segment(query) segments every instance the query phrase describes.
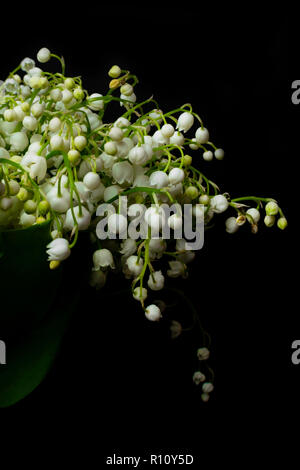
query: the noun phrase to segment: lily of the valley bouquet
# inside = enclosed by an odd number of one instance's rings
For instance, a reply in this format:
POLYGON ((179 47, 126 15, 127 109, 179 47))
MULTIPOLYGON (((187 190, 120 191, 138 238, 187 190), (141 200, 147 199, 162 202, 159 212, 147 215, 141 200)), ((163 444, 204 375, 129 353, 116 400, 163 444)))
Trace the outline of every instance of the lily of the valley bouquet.
MULTIPOLYGON (((276 224, 282 230, 288 225, 280 207, 274 199, 250 196, 231 199, 228 193, 220 194, 218 186, 201 172, 201 161, 222 160, 225 152, 213 144, 201 118, 193 110, 189 103, 170 111, 162 111, 152 97, 142 102, 137 101, 134 88, 138 81, 135 75, 115 65, 107 73, 111 77, 107 94, 91 93, 85 90, 80 76, 66 77, 64 59, 53 54, 45 47, 37 53, 37 61, 43 64, 54 58, 60 61, 62 72, 50 73, 37 66, 32 58, 25 58, 0 86, 0 225, 2 230, 25 228, 37 224, 51 223, 51 241, 46 248, 50 269, 55 269, 69 257, 81 231, 90 231, 90 240, 95 248, 90 283, 98 289, 104 286, 108 271, 120 266, 126 278, 131 279, 133 297, 140 302, 148 321, 159 321, 162 313, 158 303, 147 304, 148 292, 163 290, 166 277, 187 277, 187 267, 203 244, 203 232, 217 215, 226 211, 231 212, 225 222, 226 231, 234 234, 245 224, 255 234, 261 218, 268 228, 276 224), (118 102, 119 116, 111 122, 106 121, 107 107, 113 102, 118 102), (155 268, 161 257, 167 260, 165 270, 155 268)), ((201 386, 202 400, 207 401, 214 386, 199 369, 193 377, 195 383, 201 386)), ((209 350, 204 346, 196 351, 201 362, 208 358, 209 350)))

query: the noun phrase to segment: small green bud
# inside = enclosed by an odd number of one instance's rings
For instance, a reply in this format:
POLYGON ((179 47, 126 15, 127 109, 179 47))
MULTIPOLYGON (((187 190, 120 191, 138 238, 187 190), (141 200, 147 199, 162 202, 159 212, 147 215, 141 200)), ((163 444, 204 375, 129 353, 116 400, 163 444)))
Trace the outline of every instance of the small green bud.
POLYGON ((29 214, 34 213, 37 207, 37 203, 34 201, 30 199, 24 203, 24 210, 29 214))
POLYGON ((193 200, 194 199, 198 197, 199 193, 198 189, 197 188, 193 186, 189 186, 185 191, 185 195, 189 198, 193 200))
POLYGON ((75 83, 73 79, 73 78, 66 78, 64 82, 64 85, 66 89, 70 90, 75 87, 75 83))
POLYGON ((271 227, 274 225, 276 218, 275 220, 275 216, 271 215, 266 215, 264 219, 264 222, 267 227, 271 227))
POLYGON ((205 194, 204 194, 200 196, 199 199, 199 203, 204 205, 208 205, 208 204, 210 200, 209 196, 208 196, 205 194))
POLYGON ((287 227, 288 223, 286 218, 284 217, 280 217, 277 222, 277 226, 282 230, 283 230, 287 227))
POLYGON ((127 83, 122 86, 121 85, 120 92, 126 96, 131 96, 133 92, 133 86, 127 83))
POLYGON ((70 162, 74 165, 76 165, 80 160, 80 154, 78 150, 72 149, 68 152, 68 158, 70 162))
POLYGON ((27 190, 24 188, 22 186, 17 194, 17 197, 20 201, 24 202, 29 198, 29 194, 27 190))
POLYGON ((117 151, 118 150, 116 144, 112 141, 110 141, 105 143, 104 148, 105 153, 109 154, 107 155, 112 155, 112 156, 116 155, 117 151))
POLYGON ((182 163, 186 166, 190 166, 192 163, 192 157, 189 155, 184 155, 184 160, 183 158, 184 163, 182 163))
POLYGON ((80 88, 79 87, 77 88, 73 91, 73 95, 76 100, 79 101, 83 100, 84 96, 84 91, 80 88))
POLYGON ((40 77, 39 81, 40 87, 40 88, 44 89, 48 87, 49 83, 47 77, 40 77))
POLYGON ((48 211, 50 207, 49 203, 47 202, 49 201, 43 200, 38 204, 38 209, 40 214, 43 215, 45 215, 48 211))
POLYGON ((271 201, 267 203, 265 207, 266 214, 269 216, 273 216, 277 214, 278 212, 278 206, 276 202, 275 201, 271 201))
POLYGON ((28 102, 23 102, 21 106, 22 111, 25 112, 25 113, 29 111, 30 107, 30 106, 28 102))
POLYGON ((18 194, 19 190, 20 190, 20 186, 18 182, 14 180, 10 180, 8 184, 9 186, 9 191, 11 195, 15 195, 18 194))
POLYGON ((39 216, 38 218, 37 216, 36 222, 37 224, 41 224, 45 222, 46 220, 43 216, 39 216))
POLYGON ((120 76, 121 72, 121 70, 119 66, 117 65, 113 65, 115 66, 112 66, 108 73, 108 75, 112 78, 118 78, 120 76))

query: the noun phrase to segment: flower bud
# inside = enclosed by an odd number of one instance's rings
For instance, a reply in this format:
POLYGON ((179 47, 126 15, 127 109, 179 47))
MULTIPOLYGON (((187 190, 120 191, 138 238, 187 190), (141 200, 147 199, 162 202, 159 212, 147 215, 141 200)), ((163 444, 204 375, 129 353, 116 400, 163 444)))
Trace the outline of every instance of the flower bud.
POLYGON ((200 127, 201 128, 198 128, 195 134, 196 142, 199 144, 204 144, 208 142, 209 140, 209 133, 207 129, 203 127, 204 128, 200 127))
POLYGON ((210 203, 211 209, 216 213, 221 213, 227 210, 228 206, 229 208, 229 203, 225 196, 221 195, 223 194, 219 194, 211 198, 210 203))
POLYGON ((205 205, 207 205, 208 204, 210 200, 209 196, 205 195, 207 194, 202 194, 199 198, 199 203, 205 205))
POLYGON ((193 375, 193 380, 196 385, 198 385, 202 382, 204 382, 206 378, 204 374, 202 372, 198 371, 196 371, 193 375))
POLYGON ((20 201, 24 202, 25 201, 30 197, 28 191, 24 188, 22 186, 17 194, 17 197, 20 201))
POLYGON ((125 95, 126 96, 131 96, 133 92, 133 86, 127 83, 125 85, 121 86, 120 90, 121 94, 125 95))
POLYGON ((231 234, 234 233, 238 230, 239 226, 236 221, 237 219, 234 217, 230 217, 225 221, 226 231, 226 232, 231 234))
POLYGON ((103 99, 103 95, 98 93, 94 93, 88 97, 89 104, 88 105, 89 108, 94 111, 98 111, 103 109, 104 103, 102 97, 103 99))
POLYGON ((210 354, 210 352, 208 348, 206 347, 202 347, 197 350, 197 356, 198 360, 207 360, 209 358, 210 354))
POLYGON ((192 200, 198 197, 199 193, 198 189, 197 188, 193 186, 189 186, 185 191, 185 195, 190 199, 192 200))
POLYGON ((169 183, 169 179, 166 173, 162 171, 154 171, 150 176, 149 182, 151 186, 156 188, 159 189, 164 188, 162 187, 167 187, 169 183))
POLYGON ((223 160, 225 153, 224 155, 224 150, 220 148, 218 149, 216 149, 214 153, 216 159, 219 160, 223 160))
POLYGON ((108 73, 108 74, 111 78, 115 78, 119 77, 121 73, 121 68, 117 65, 115 65, 111 67, 108 73))
POLYGON ((144 261, 143 263, 143 259, 140 258, 138 261, 138 256, 132 255, 131 257, 130 255, 126 261, 126 264, 130 272, 136 277, 142 272, 144 261))
POLYGON ((85 136, 79 135, 81 136, 76 136, 74 139, 74 144, 76 148, 78 151, 82 151, 85 147, 87 143, 87 140, 85 136))
POLYGON ((38 205, 38 210, 41 215, 44 215, 49 211, 50 207, 50 206, 47 200, 42 200, 38 205))
POLYGON ((2 197, 0 200, 0 208, 5 211, 9 209, 12 205, 13 204, 13 200, 9 197, 2 197))
POLYGON ((251 219, 252 219, 254 224, 257 224, 259 222, 260 218, 260 212, 255 208, 251 208, 246 211, 246 214, 250 215, 251 219))
POLYGON ((207 393, 202 393, 201 396, 201 398, 203 402, 207 402, 210 398, 209 394, 207 393))
POLYGON ((84 185, 90 190, 94 190, 99 186, 101 182, 100 177, 97 173, 93 172, 89 172, 84 176, 83 181, 84 185))
POLYGON ((182 131, 186 132, 192 127, 194 122, 194 118, 192 114, 188 112, 184 112, 179 116, 176 128, 180 131, 182 131))
POLYGON ((213 155, 212 151, 207 151, 203 153, 203 159, 206 161, 212 161, 213 159, 213 155))
POLYGON ((61 128, 61 124, 62 126, 61 120, 57 117, 53 117, 49 122, 49 129, 50 131, 55 133, 59 131, 61 128))
POLYGON ((265 209, 267 216, 273 216, 277 214, 278 212, 278 205, 275 201, 271 201, 266 204, 265 209))
POLYGON ((283 230, 287 227, 288 223, 286 218, 284 217, 280 217, 277 222, 277 226, 282 230, 283 230))
POLYGON ((151 273, 148 280, 148 284, 149 288, 155 291, 157 291, 163 289, 164 285, 164 281, 165 279, 161 271, 156 271, 151 273))
POLYGON ((162 317, 161 312, 158 306, 154 304, 151 304, 146 308, 145 313, 146 318, 151 321, 160 321, 158 320, 162 317))
POLYGON ((274 225, 276 218, 275 220, 275 216, 271 215, 266 215, 264 219, 264 222, 267 227, 271 227, 274 225))
MULTIPOLYGON (((8 182, 10 195, 14 196, 14 195, 18 194, 19 190, 20 190, 20 186, 18 182, 14 180, 11 180, 8 182)), ((1 189, 0 192, 1 194, 1 189)))
POLYGON ((116 155, 117 151, 118 150, 116 144, 112 141, 110 141, 105 143, 104 148, 105 153, 109 154, 107 155, 112 155, 112 156, 116 155))
POLYGON ((192 158, 191 156, 186 154, 185 156, 184 154, 183 162, 184 166, 190 166, 192 163, 192 158))
POLYGON ((70 162, 74 165, 76 165, 80 160, 80 154, 78 150, 72 149, 68 152, 68 158, 70 162))
POLYGON ((31 214, 35 212, 37 207, 37 203, 33 200, 28 199, 24 204, 24 209, 26 213, 31 214))
POLYGON ((202 391, 207 394, 212 392, 214 389, 214 387, 212 383, 210 382, 207 382, 203 383, 202 387, 202 391))
POLYGON ((147 289, 142 287, 142 290, 139 285, 138 288, 137 286, 133 291, 133 295, 134 299, 139 301, 142 302, 147 298, 147 289))
POLYGON ((70 89, 74 88, 75 84, 74 79, 70 77, 69 77, 65 79, 64 84, 65 88, 69 90, 72 90, 70 89))
POLYGON ((8 122, 12 122, 16 120, 16 115, 14 109, 8 109, 4 111, 4 119, 8 122))
POLYGON ((166 138, 168 138, 172 137, 175 131, 174 127, 170 124, 164 124, 161 129, 161 131, 162 135, 166 138))
POLYGON ((42 48, 38 51, 37 56, 37 58, 40 63, 45 63, 49 61, 51 57, 51 53, 49 49, 47 48, 42 48))
POLYGON ((121 141, 124 135, 122 129, 118 127, 114 126, 110 129, 109 136, 113 141, 117 141, 117 142, 121 141))
POLYGON ((84 96, 84 91, 79 87, 78 87, 74 89, 73 94, 74 98, 78 101, 79 101, 83 100, 84 96))
POLYGON ((183 170, 179 168, 173 168, 169 173, 168 177, 169 179, 170 184, 174 185, 183 181, 185 177, 185 174, 183 170))

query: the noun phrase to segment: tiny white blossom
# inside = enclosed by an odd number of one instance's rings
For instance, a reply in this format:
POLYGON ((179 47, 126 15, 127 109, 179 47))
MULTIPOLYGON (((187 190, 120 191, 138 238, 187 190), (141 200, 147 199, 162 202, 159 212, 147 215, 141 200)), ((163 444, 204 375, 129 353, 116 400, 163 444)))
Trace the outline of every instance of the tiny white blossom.
POLYGON ((142 272, 143 266, 143 259, 140 258, 138 261, 138 256, 132 255, 126 260, 126 264, 130 272, 136 276, 137 276, 142 272))
POLYGON ((112 253, 107 249, 103 248, 95 251, 93 255, 93 260, 94 268, 92 268, 96 271, 102 268, 110 267, 113 268, 115 267, 113 258, 112 253))
POLYGON ((211 198, 210 202, 210 206, 212 210, 216 213, 221 213, 227 210, 229 206, 229 203, 225 196, 219 194, 211 198))
POLYGON ((155 291, 157 291, 163 289, 164 285, 164 281, 165 279, 161 271, 156 271, 152 273, 151 273, 148 280, 148 284, 149 288, 155 291))
POLYGON ((196 371, 193 375, 193 380, 196 385, 198 385, 202 382, 204 382, 206 378, 204 374, 202 372, 198 371, 196 371))
POLYGON ((158 306, 154 304, 151 304, 146 308, 145 313, 146 318, 150 320, 151 321, 157 321, 162 317, 161 312, 158 306))
POLYGON ((194 118, 192 114, 188 112, 185 112, 181 114, 178 119, 177 126, 176 126, 179 131, 183 131, 186 132, 192 127, 194 122, 194 118))
POLYGON ((48 260, 50 261, 54 260, 55 261, 62 261, 69 257, 71 252, 70 248, 69 247, 69 243, 66 239, 62 238, 56 238, 50 242, 47 246, 48 250, 46 251, 49 256, 48 255, 48 260))

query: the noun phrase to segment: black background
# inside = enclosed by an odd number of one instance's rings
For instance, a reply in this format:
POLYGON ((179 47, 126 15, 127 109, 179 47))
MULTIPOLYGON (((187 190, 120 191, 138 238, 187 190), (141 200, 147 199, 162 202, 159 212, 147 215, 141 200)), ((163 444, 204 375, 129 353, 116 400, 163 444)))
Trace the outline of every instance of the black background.
POLYGON ((208 404, 201 403, 199 391, 191 381, 195 360, 196 339, 189 334, 173 344, 167 339, 165 329, 145 323, 134 303, 112 293, 96 294, 86 288, 54 367, 47 378, 33 394, 14 407, 2 411, 2 416, 10 425, 4 433, 13 444, 17 436, 27 444, 25 457, 32 460, 37 446, 56 459, 59 449, 69 459, 84 457, 87 469, 92 461, 101 464, 111 452, 134 456, 152 450, 189 452, 212 463, 220 454, 226 463, 243 464, 235 451, 243 450, 247 459, 269 461, 275 450, 288 459, 287 447, 282 446, 283 433, 291 438, 298 418, 299 368, 291 363, 291 342, 299 338, 297 298, 298 276, 297 220, 298 216, 297 160, 299 156, 298 125, 300 109, 291 103, 291 82, 297 79, 297 46, 291 34, 297 29, 288 12, 273 10, 265 14, 245 8, 222 11, 217 7, 208 12, 187 3, 179 5, 118 6, 114 4, 95 7, 87 5, 78 10, 75 5, 64 13, 58 4, 52 12, 32 10, 28 17, 20 11, 15 15, 17 41, 7 43, 1 52, 1 79, 25 56, 33 56, 43 46, 65 58, 67 75, 82 75, 85 86, 90 92, 103 92, 107 86, 107 72, 114 63, 135 73, 141 81, 135 89, 139 100, 153 95, 163 110, 169 110, 189 101, 203 119, 214 143, 225 149, 226 157, 222 162, 199 162, 203 171, 233 197, 248 195, 270 196, 278 200, 290 223, 286 232, 264 227, 254 236, 245 229, 232 236, 225 233, 222 215, 214 231, 207 233, 204 247, 193 264, 188 280, 174 283, 195 303, 203 326, 212 337, 211 363, 216 375, 216 389, 208 404))

